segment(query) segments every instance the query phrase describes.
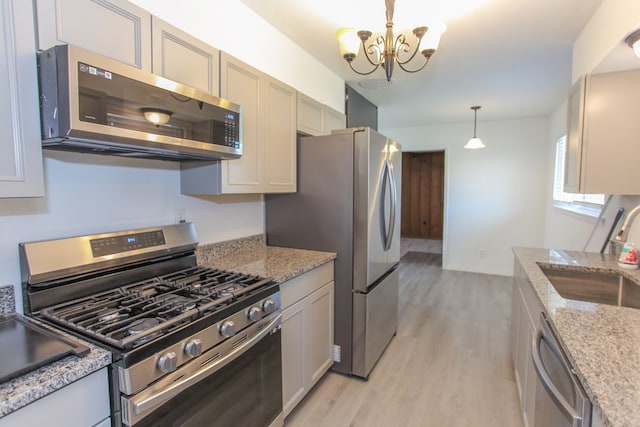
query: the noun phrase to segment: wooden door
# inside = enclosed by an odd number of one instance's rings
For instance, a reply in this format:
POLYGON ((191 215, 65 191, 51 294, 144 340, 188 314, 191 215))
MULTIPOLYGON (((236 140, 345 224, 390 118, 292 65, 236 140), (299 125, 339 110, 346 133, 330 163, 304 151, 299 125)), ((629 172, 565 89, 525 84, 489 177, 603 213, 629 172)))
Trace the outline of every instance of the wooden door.
POLYGON ((401 237, 411 238, 442 239, 443 235, 444 170, 444 151, 436 152, 414 153, 407 152, 403 153, 402 188, 402 204, 401 237))

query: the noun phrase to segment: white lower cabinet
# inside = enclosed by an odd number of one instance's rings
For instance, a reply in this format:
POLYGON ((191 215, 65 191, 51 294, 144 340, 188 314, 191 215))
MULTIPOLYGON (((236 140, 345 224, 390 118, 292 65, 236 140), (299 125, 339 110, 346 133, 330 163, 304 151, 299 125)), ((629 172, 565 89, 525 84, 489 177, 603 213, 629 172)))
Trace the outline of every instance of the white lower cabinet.
POLYGON ((538 384, 534 366, 531 357, 531 345, 539 320, 539 316, 543 309, 541 304, 538 300, 520 265, 516 263, 514 274, 515 282, 512 301, 511 348, 515 374, 522 415, 525 426, 534 427, 536 385, 538 384))
POLYGON ((107 368, 103 368, 58 390, 0 419, 0 427, 32 426, 65 427, 86 427, 95 426, 102 427, 111 425, 109 416, 110 412, 107 372, 107 368))
POLYGON ((283 413, 286 417, 333 364, 334 302, 333 262, 332 261, 280 285, 283 310, 282 337, 283 404, 283 413))

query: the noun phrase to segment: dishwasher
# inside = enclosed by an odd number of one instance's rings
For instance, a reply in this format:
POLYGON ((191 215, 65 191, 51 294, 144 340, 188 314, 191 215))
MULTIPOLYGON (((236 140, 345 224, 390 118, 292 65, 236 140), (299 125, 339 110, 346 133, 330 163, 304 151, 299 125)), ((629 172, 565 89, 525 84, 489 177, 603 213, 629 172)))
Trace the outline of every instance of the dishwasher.
POLYGON ((591 415, 592 405, 585 391, 571 367, 566 356, 562 350, 545 314, 540 313, 540 326, 533 339, 531 350, 532 360, 537 376, 534 423, 535 427, 551 426, 566 427, 589 427, 591 423, 591 415))

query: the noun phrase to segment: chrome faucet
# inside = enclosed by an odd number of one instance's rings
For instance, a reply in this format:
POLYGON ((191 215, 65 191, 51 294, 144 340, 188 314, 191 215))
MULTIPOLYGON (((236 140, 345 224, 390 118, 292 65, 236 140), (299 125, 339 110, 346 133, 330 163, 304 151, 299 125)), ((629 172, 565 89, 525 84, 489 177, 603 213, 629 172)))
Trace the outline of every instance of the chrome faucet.
POLYGON ((638 205, 629 212, 622 226, 616 235, 614 240, 621 242, 626 242, 629 233, 629 229, 636 217, 640 212, 640 205, 638 205))

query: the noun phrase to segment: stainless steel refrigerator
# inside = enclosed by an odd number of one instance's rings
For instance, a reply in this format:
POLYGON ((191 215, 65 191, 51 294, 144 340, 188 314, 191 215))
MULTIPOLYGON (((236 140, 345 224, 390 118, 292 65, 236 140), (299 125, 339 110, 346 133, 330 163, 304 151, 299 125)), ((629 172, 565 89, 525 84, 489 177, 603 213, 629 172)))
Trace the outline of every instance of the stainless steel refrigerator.
POLYGON ((398 267, 400 251, 401 148, 399 144, 367 127, 335 131, 331 136, 303 137, 298 140, 298 172, 297 193, 265 195, 267 241, 269 245, 337 252, 335 264, 335 342, 339 347, 339 362, 334 363, 333 370, 367 379, 376 363, 397 331, 398 303, 398 267))

